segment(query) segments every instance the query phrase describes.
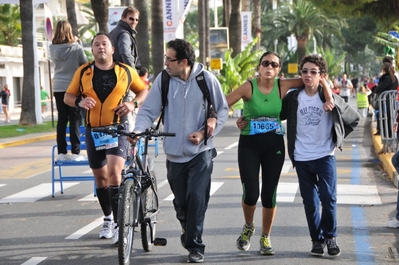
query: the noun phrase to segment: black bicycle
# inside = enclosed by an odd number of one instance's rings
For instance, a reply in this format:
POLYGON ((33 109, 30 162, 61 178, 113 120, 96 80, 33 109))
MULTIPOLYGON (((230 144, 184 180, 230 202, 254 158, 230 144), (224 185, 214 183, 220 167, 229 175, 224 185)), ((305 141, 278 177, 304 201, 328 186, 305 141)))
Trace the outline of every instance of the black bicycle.
POLYGON ((171 133, 158 131, 151 128, 141 133, 127 132, 123 124, 92 128, 93 132, 108 134, 117 137, 122 135, 134 138, 139 137, 143 140, 142 152, 137 152, 137 147, 132 145, 130 153, 127 160, 126 168, 122 170, 122 179, 118 194, 118 225, 119 229, 118 256, 119 264, 124 265, 130 264, 130 258, 133 248, 134 230, 140 226, 141 230, 141 238, 143 249, 147 252, 151 251, 154 245, 166 245, 167 241, 163 238, 156 238, 156 219, 159 212, 156 175, 153 169, 154 164, 153 160, 149 159, 148 150, 149 141, 156 137, 171 136, 175 136, 175 133, 171 133))

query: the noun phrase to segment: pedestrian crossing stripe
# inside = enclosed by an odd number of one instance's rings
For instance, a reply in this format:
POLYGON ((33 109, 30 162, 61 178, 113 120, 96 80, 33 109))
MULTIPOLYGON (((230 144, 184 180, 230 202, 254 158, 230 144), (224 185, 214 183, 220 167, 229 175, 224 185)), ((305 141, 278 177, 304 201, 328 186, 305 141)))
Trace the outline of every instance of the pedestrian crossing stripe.
MULTIPOLYGON (((0 200, 0 204, 11 203, 15 203, 34 202, 48 196, 52 195, 51 191, 52 187, 51 183, 44 183, 25 190, 6 197, 1 199, 0 200)), ((76 185, 80 183, 78 182, 69 182, 63 184, 64 189, 66 189, 76 185)), ((60 188, 58 184, 55 187, 55 192, 60 192, 60 188)))
POLYGON ((43 261, 47 259, 47 257, 33 257, 31 258, 27 261, 21 264, 22 265, 36 265, 43 261))
MULTIPOLYGON (((225 183, 223 182, 211 182, 211 186, 210 195, 211 196, 225 183)), ((166 198, 165 197, 164 201, 172 201, 174 199, 174 195, 172 194, 171 194, 166 198)))
MULTIPOLYGON (((377 187, 374 185, 363 185, 341 184, 337 184, 337 204, 356 205, 381 205, 382 203, 377 187)), ((51 183, 44 183, 39 185, 0 199, 0 204, 11 203, 21 203, 34 202, 51 195, 51 183)), ((296 196, 300 196, 298 183, 292 182, 280 182, 277 189, 277 202, 294 202, 296 196)), ((211 182, 211 186, 210 195, 212 196, 225 182, 211 182)), ((97 197, 95 197, 93 193, 92 193, 78 200, 80 201, 97 201, 97 197)), ((65 182, 64 190, 79 184, 81 182, 65 182)), ((164 201, 172 201, 175 195, 171 194, 165 198, 164 201)), ((159 189, 168 183, 166 179, 158 185, 158 189, 159 189)), ((55 185, 55 193, 60 192, 59 185, 55 185)), ((6 184, 0 184, 0 188, 6 186, 6 184)))

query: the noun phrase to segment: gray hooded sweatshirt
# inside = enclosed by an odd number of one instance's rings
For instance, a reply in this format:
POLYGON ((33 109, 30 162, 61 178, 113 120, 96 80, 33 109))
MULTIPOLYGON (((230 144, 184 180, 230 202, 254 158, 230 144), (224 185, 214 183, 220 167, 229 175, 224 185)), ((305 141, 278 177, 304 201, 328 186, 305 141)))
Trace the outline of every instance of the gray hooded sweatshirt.
MULTIPOLYGON (((164 150, 168 160, 177 163, 184 163, 189 161, 202 152, 214 148, 213 138, 221 129, 228 117, 228 105, 219 82, 213 74, 205 70, 203 64, 194 63, 190 76, 186 82, 178 77, 171 76, 169 85, 169 89, 167 97, 169 105, 165 107, 163 131, 168 132, 176 133, 176 137, 165 137, 163 141, 164 145, 164 150), (201 71, 204 71, 204 77, 209 90, 212 102, 217 113, 217 124, 213 136, 208 139, 207 146, 203 141, 197 146, 187 139, 191 133, 202 130, 204 128, 206 100, 195 78, 201 71)), ((162 106, 161 78, 162 72, 156 78, 147 97, 142 105, 136 118, 135 127, 134 131, 141 132, 151 127, 160 114, 162 106)))
POLYGON ((49 45, 50 57, 54 64, 54 75, 52 89, 53 87, 53 92, 65 92, 69 85, 77 68, 88 61, 84 52, 83 48, 80 44, 76 43, 56 44, 49 45))

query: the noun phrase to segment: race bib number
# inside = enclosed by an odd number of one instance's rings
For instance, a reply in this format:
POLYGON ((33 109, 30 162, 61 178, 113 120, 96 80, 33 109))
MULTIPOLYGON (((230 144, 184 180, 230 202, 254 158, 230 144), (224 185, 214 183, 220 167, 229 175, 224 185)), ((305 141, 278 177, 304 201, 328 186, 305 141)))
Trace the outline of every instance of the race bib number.
POLYGON ((261 134, 262 134, 279 129, 280 127, 279 122, 276 120, 251 120, 250 123, 250 135, 261 134))
POLYGON ((118 146, 118 137, 111 137, 113 136, 105 133, 95 132, 91 132, 94 143, 95 149, 98 150, 110 149, 118 146))

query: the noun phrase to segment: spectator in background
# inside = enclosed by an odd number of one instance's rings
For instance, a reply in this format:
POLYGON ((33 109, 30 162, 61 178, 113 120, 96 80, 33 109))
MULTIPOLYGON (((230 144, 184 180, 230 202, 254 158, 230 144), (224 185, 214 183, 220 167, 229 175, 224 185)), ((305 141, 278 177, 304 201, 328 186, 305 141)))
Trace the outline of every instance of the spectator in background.
POLYGON ((49 98, 49 96, 46 90, 45 91, 41 85, 40 95, 41 99, 41 103, 42 117, 44 118, 46 117, 45 114, 47 106, 47 102, 49 98))
POLYGON ((135 29, 138 24, 140 14, 138 9, 132 6, 129 6, 122 11, 121 19, 116 27, 110 32, 109 36, 114 45, 115 51, 113 55, 113 58, 115 61, 125 63, 138 70, 140 70, 141 66, 135 37, 137 33, 135 29))
POLYGON ((369 104, 368 97, 372 92, 362 83, 359 87, 357 93, 357 107, 359 114, 363 117, 367 117, 368 112, 368 108, 369 104))
MULTIPOLYGON (((138 9, 132 6, 128 6, 123 10, 122 14, 117 26, 110 32, 109 36, 114 46, 115 51, 113 55, 113 60, 117 62, 121 62, 130 66, 134 68, 138 71, 142 68, 141 63, 139 57, 138 50, 136 42, 136 36, 137 32, 135 29, 138 24, 140 14, 138 9)), ((128 115, 129 131, 133 130, 136 117, 136 108, 128 115)), ((133 101, 136 95, 130 90, 128 96, 126 99, 128 101, 133 101)))
POLYGON ((78 161, 84 159, 84 157, 80 155, 80 143, 79 136, 80 132, 79 128, 80 122, 80 110, 76 107, 71 107, 64 103, 64 96, 69 84, 70 83, 77 68, 88 61, 83 49, 82 44, 79 38, 73 35, 71 26, 69 22, 64 20, 62 20, 57 23, 54 36, 52 43, 49 47, 50 57, 54 64, 54 68, 53 89, 58 113, 57 130, 57 139, 58 160, 68 160, 70 159, 78 161), (70 127, 70 135, 72 158, 67 153, 66 130, 68 122, 70 127))
POLYGON ((150 87, 150 82, 148 76, 149 76, 149 72, 147 68, 145 67, 141 67, 141 68, 138 73, 141 79, 146 83, 147 87, 148 90, 150 87))
POLYGON ((350 80, 348 79, 346 74, 343 74, 342 77, 343 78, 339 81, 338 82, 337 86, 340 90, 340 94, 339 94, 345 101, 347 103, 349 102, 349 98, 351 93, 351 91, 353 88, 353 86, 350 80))
POLYGON ((9 103, 9 98, 11 94, 7 84, 5 84, 2 91, 0 93, 2 108, 3 111, 5 115, 5 123, 10 123, 10 117, 8 109, 9 103))
MULTIPOLYGON (((397 201, 395 217, 391 219, 391 220, 387 222, 387 227, 394 228, 399 228, 399 192, 398 190, 397 201)), ((391 160, 392 164, 395 168, 397 173, 399 174, 399 151, 397 151, 393 156, 391 160)), ((399 113, 397 113, 393 127, 393 131, 397 133, 397 139, 399 139, 398 136, 399 136, 398 127, 399 117, 399 113)))

